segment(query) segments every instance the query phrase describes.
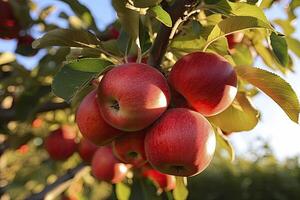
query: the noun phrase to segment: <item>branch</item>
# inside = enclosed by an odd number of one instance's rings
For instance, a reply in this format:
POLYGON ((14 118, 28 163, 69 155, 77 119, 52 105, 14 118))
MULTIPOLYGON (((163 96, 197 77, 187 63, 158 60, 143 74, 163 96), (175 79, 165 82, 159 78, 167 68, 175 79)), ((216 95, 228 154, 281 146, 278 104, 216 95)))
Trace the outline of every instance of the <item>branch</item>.
POLYGON ((49 199, 53 199, 60 194, 71 184, 73 179, 77 177, 77 178, 81 177, 84 173, 83 172, 88 168, 86 164, 82 163, 80 164, 74 168, 67 171, 67 173, 59 178, 53 183, 49 185, 48 185, 40 192, 35 194, 25 199, 28 200, 38 200, 49 199))
MULTIPOLYGON (((42 105, 38 108, 37 109, 36 113, 40 113, 55 110, 68 108, 70 105, 65 102, 59 103, 48 102, 42 105)), ((0 122, 7 122, 11 121, 18 120, 18 118, 15 109, 1 109, 0 107, 0 122)))
MULTIPOLYGON (((158 69, 160 68, 160 64, 166 52, 169 42, 170 35, 173 27, 168 27, 162 24, 161 23, 160 31, 159 31, 152 47, 150 53, 148 61, 148 64, 158 69)), ((184 16, 185 11, 189 10, 191 7, 196 1, 197 0, 176 0, 174 4, 166 9, 167 11, 171 17, 174 26, 176 21, 182 17, 184 16)))

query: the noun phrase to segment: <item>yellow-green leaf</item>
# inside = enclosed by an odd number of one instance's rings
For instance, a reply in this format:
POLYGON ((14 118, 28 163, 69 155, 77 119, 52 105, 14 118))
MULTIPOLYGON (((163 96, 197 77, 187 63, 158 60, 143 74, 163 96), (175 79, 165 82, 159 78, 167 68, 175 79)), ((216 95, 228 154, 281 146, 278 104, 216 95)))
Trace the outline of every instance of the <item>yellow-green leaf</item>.
POLYGON ((183 200, 187 199, 188 195, 188 190, 185 183, 185 177, 176 177, 176 186, 174 190, 173 191, 173 196, 175 200, 183 200))

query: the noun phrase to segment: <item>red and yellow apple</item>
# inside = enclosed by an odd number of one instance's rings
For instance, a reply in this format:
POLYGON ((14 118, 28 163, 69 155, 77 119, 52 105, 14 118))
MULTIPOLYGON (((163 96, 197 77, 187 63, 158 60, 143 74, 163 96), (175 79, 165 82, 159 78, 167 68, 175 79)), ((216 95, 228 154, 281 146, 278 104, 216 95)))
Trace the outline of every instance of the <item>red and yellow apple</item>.
POLYGON ((145 150, 148 161, 152 166, 154 168, 163 173, 178 176, 193 176, 198 174, 207 167, 212 159, 215 150, 216 140, 213 130, 209 122, 200 114, 194 111, 184 108, 176 108, 172 109, 169 109, 153 126, 146 135, 145 142, 145 150))
POLYGON ((173 88, 185 98, 190 106, 200 113, 205 116, 213 116, 223 111, 231 104, 235 97, 237 92, 237 77, 235 72, 231 65, 222 57, 212 53, 196 52, 184 56, 175 63, 169 75, 169 82, 173 88))

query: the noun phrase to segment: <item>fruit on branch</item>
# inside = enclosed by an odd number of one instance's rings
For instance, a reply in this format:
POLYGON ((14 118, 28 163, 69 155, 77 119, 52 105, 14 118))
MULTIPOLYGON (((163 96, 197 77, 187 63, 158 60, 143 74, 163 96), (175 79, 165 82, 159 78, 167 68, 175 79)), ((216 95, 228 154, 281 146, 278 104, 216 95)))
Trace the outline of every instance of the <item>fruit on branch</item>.
POLYGON ((175 109, 170 109, 157 121, 146 135, 145 142, 145 150, 148 161, 153 167, 163 173, 179 176, 192 176, 197 174, 204 170, 209 164, 213 156, 215 150, 216 140, 213 130, 209 122, 200 114, 194 111, 184 108, 173 108, 175 109))
POLYGON ((123 163, 122 163, 118 160, 117 160, 113 154, 112 148, 107 146, 102 146, 104 147, 99 147, 99 148, 94 155, 92 161, 91 167, 93 176, 99 180, 106 181, 113 183, 117 183, 122 181, 125 177, 128 170, 128 167, 123 163))
POLYGON ((143 171, 142 175, 147 178, 151 180, 156 186, 157 187, 162 189, 168 191, 175 189, 176 185, 176 181, 175 176, 170 175, 166 174, 164 174, 154 169, 147 169, 143 171))
POLYGON ((125 134, 115 139, 112 144, 113 146, 113 151, 116 157, 120 160, 125 163, 131 164, 135 167, 140 167, 146 163, 147 161, 145 154, 144 145, 145 134, 146 130, 142 130, 142 131, 131 133, 125 134))
POLYGON ((118 38, 120 34, 119 30, 115 29, 117 28, 113 26, 110 26, 108 29, 108 34, 110 39, 118 39, 118 38))
POLYGON ((126 131, 136 131, 144 129, 153 123, 168 107, 170 100, 170 91, 166 79, 159 71, 152 67, 145 64, 137 63, 128 63, 126 64, 120 65, 107 72, 101 80, 98 89, 98 96, 101 114, 107 123, 118 129, 126 131))
POLYGON ((0 0, 0 38, 3 39, 12 39, 17 38, 20 31, 20 28, 16 19, 14 15, 13 10, 9 2, 7 1, 0 0))
POLYGON ((84 138, 97 145, 104 145, 109 143, 116 137, 122 134, 123 132, 112 127, 104 121, 100 113, 97 98, 96 90, 94 90, 88 94, 82 101, 80 104, 76 113, 76 122, 79 129, 84 138))
MULTIPOLYGON (((136 63, 137 59, 137 56, 128 56, 127 59, 128 63, 136 63)), ((141 63, 147 64, 148 57, 147 59, 147 57, 143 57, 141 61, 141 63)))
POLYGON ((37 54, 38 53, 38 49, 33 49, 31 45, 33 44, 31 43, 35 40, 32 36, 28 35, 24 35, 26 36, 20 36, 18 37, 18 41, 17 46, 16 53, 26 56, 33 56, 37 54))
POLYGON ((75 141, 76 134, 72 127, 67 126, 63 126, 51 132, 49 136, 45 139, 45 148, 49 155, 53 160, 65 160, 71 156, 76 150, 77 149, 77 145, 75 141))
POLYGON ((231 104, 235 97, 237 92, 237 77, 235 72, 231 65, 223 58, 213 53, 196 52, 186 55, 176 62, 169 75, 169 81, 172 87, 183 96, 194 109, 205 116, 213 116, 223 111, 231 104))
POLYGON ((97 150, 98 148, 99 147, 95 145, 95 144, 84 138, 82 138, 78 146, 78 152, 83 161, 90 163, 92 159, 94 154, 97 150))
POLYGON ((241 43, 242 40, 244 36, 244 33, 240 32, 236 33, 233 33, 229 35, 226 35, 226 37, 229 49, 234 49, 237 44, 241 43))

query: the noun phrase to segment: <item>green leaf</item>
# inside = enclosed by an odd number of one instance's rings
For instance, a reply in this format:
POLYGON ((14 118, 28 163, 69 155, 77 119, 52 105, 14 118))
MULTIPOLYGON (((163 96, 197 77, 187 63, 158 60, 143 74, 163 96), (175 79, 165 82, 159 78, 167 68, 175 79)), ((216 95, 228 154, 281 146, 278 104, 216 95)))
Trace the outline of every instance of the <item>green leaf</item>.
POLYGON ((244 44, 239 44, 235 46, 235 50, 231 55, 233 59, 237 66, 241 65, 252 66, 253 64, 253 58, 250 50, 248 46, 244 44))
POLYGON ((241 66, 243 67, 236 67, 235 69, 239 77, 250 83, 255 86, 261 90, 271 98, 279 105, 292 121, 298 123, 299 117, 300 107, 297 95, 289 84, 282 78, 275 74, 258 68, 241 66))
POLYGON ((96 36, 91 33, 87 31, 81 30, 61 29, 57 29, 50 31, 43 36, 43 37, 38 39, 33 42, 32 46, 35 48, 43 48, 53 46, 63 46, 71 47, 92 48, 96 48, 99 44, 100 46, 100 42, 96 36))
POLYGON ((173 192, 173 196, 175 200, 183 200, 187 199, 188 195, 188 190, 185 183, 185 177, 176 177, 176 186, 173 192))
POLYGON ((122 0, 112 0, 112 4, 117 13, 119 19, 122 25, 122 27, 130 36, 134 41, 138 36, 139 34, 139 13, 126 7, 126 1, 122 0))
POLYGON ((221 148, 225 149, 228 153, 231 161, 233 162, 235 159, 235 152, 233 147, 228 138, 223 134, 222 129, 221 131, 218 127, 217 129, 214 129, 216 134, 217 144, 218 144, 222 147, 221 148))
POLYGON ((118 200, 128 200, 130 196, 131 190, 130 192, 130 187, 127 185, 121 182, 119 183, 117 183, 116 186, 116 195, 118 200))
POLYGON ((220 128, 221 130, 226 132, 229 133, 234 132, 247 131, 251 130, 257 125, 259 118, 259 112, 255 109, 250 100, 244 93, 238 93, 234 102, 225 110, 219 114, 208 118, 209 121, 220 128))
POLYGON ((291 37, 287 37, 286 39, 288 46, 289 49, 299 57, 300 57, 300 41, 296 39, 291 37))
POLYGON ((280 26, 283 30, 284 34, 287 36, 289 36, 295 32, 295 28, 292 24, 290 20, 277 19, 273 21, 280 26))
POLYGON ((189 51, 193 51, 200 50, 204 47, 205 43, 205 39, 201 37, 199 38, 195 36, 193 35, 195 34, 188 34, 190 35, 179 36, 175 37, 172 41, 170 45, 171 48, 176 49, 189 51))
POLYGON ((276 33, 272 32, 271 36, 270 37, 272 49, 274 53, 278 59, 280 63, 284 66, 288 66, 287 65, 289 61, 288 52, 288 48, 287 43, 285 39, 285 37, 277 35, 276 33))
POLYGON ((172 27, 172 20, 168 12, 165 11, 162 7, 158 5, 159 6, 152 7, 147 11, 147 15, 148 14, 154 17, 159 21, 164 24, 164 25, 168 27, 172 27))
POLYGON ((249 16, 235 16, 223 20, 221 21, 217 24, 215 26, 212 30, 207 39, 206 47, 212 43, 214 41, 231 33, 247 29, 262 28, 273 30, 273 28, 267 23, 257 18, 249 16))
POLYGON ((134 6, 140 8, 145 8, 154 6, 159 4, 163 1, 161 0, 132 0, 134 6))
POLYGON ((86 58, 71 62, 63 66, 61 70, 55 75, 52 85, 52 89, 54 94, 64 99, 69 103, 80 91, 89 86, 89 82, 100 74, 110 66, 113 64, 104 60, 93 58, 86 58))

